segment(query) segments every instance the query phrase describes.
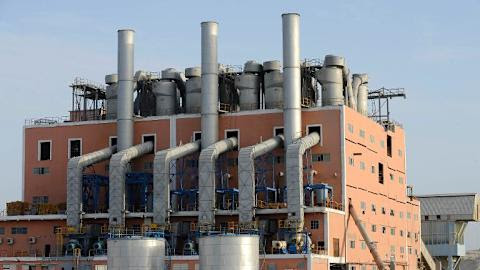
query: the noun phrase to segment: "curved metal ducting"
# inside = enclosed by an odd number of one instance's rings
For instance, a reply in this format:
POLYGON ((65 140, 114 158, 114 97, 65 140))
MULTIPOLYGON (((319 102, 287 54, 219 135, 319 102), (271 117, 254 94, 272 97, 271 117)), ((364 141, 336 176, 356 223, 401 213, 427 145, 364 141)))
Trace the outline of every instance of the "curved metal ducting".
POLYGON ((121 151, 130 147, 133 145, 133 102, 134 80, 133 76, 134 70, 134 30, 118 30, 118 89, 117 93, 118 97, 117 110, 117 140, 118 150, 121 151))
POLYGON ((235 78, 235 86, 239 91, 239 103, 241 111, 248 110, 256 110, 260 108, 260 97, 261 75, 263 71, 263 66, 260 64, 252 60, 245 63, 243 73, 235 78))
POLYGON ((170 162, 193 153, 199 151, 201 145, 200 140, 176 147, 160 151, 155 154, 153 178, 153 222, 157 224, 164 225, 167 223, 170 211, 170 177, 171 173, 170 168, 170 162))
POLYGON ((283 109, 283 75, 281 71, 282 67, 281 66, 280 61, 275 60, 273 61, 267 61, 263 63, 264 69, 264 77, 265 99, 265 109, 273 109, 277 108, 279 109, 283 109))
POLYGON ((106 148, 81 156, 72 158, 68 161, 67 170, 67 208, 66 212, 67 216, 67 226, 75 227, 78 231, 80 227, 80 220, 82 200, 83 180, 83 172, 84 168, 102 161, 109 159, 116 150, 116 146, 106 148))
POLYGON ((237 138, 229 138, 217 142, 202 150, 199 159, 199 216, 198 221, 200 225, 211 226, 215 224, 215 216, 216 178, 216 161, 219 155, 232 150, 238 146, 238 142, 237 138))
POLYGON ((201 89, 202 96, 201 113, 201 127, 202 131, 201 142, 202 149, 206 148, 218 141, 218 98, 219 94, 218 85, 218 71, 217 48, 218 23, 214 22, 201 22, 201 89))
POLYGON ((193 67, 185 69, 185 75, 188 80, 185 82, 186 94, 185 109, 186 113, 201 113, 201 105, 202 101, 201 92, 202 85, 201 80, 201 69, 198 67, 193 67))
POLYGON ((238 176, 239 198, 239 204, 238 208, 239 214, 239 224, 246 224, 253 221, 255 213, 255 158, 270 152, 281 146, 284 140, 283 135, 279 135, 258 144, 240 149, 238 157, 238 176))
POLYGON ((357 96, 353 94, 352 82, 352 78, 350 74, 350 70, 347 66, 346 63, 342 70, 344 83, 346 84, 346 88, 347 102, 349 107, 354 109, 355 111, 357 107, 357 96))
POLYGON ((343 72, 345 65, 345 61, 343 57, 331 55, 326 55, 324 61, 324 65, 321 69, 316 71, 316 78, 320 83, 322 87, 322 106, 333 106, 344 105, 343 84, 344 80, 344 76, 343 72))
POLYGON ((354 94, 354 96, 356 92, 357 102, 357 111, 363 115, 367 116, 368 114, 368 75, 366 74, 353 74, 353 86, 355 87, 354 94))
POLYGON ((300 15, 295 13, 290 13, 286 14, 282 14, 283 46, 283 94, 284 110, 283 114, 284 122, 284 133, 286 145, 290 144, 301 137, 301 82, 300 59, 300 21, 300 15))
POLYGON ((129 164, 131 160, 142 156, 152 151, 154 148, 153 142, 145 142, 145 143, 134 146, 121 151, 113 155, 110 160, 109 169, 109 217, 110 225, 125 225, 125 188, 126 174, 129 170, 129 164))
POLYGON ((295 222, 298 231, 303 230, 304 218, 304 214, 303 175, 303 156, 305 151, 320 143, 320 136, 317 132, 313 132, 308 135, 298 140, 292 144, 288 145, 286 153, 286 177, 287 193, 288 215, 288 219, 295 222))

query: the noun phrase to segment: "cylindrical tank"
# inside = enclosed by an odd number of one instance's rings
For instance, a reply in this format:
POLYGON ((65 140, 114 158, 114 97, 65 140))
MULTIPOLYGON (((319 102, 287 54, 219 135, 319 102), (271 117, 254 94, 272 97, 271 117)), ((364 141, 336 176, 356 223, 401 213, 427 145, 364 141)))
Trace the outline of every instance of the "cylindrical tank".
POLYGON ((201 69, 198 67, 193 67, 185 69, 185 75, 188 79, 185 84, 186 90, 186 113, 201 113, 201 69))
POLYGON ((366 74, 353 74, 353 78, 357 77, 361 80, 361 84, 358 86, 357 101, 357 111, 363 115, 367 116, 368 114, 368 75, 366 74))
POLYGON ((249 61, 245 63, 245 64, 243 73, 235 78, 235 86, 239 91, 239 103, 241 111, 248 110, 254 110, 259 109, 260 91, 260 85, 261 81, 260 74, 263 69, 262 65, 253 61, 249 61))
POLYGON ((149 238, 139 237, 137 238, 113 239, 109 239, 107 243, 108 245, 108 269, 111 270, 144 269, 164 269, 165 265, 165 259, 166 243, 165 239, 159 238, 149 238))
POLYGON ((156 98, 156 115, 170 115, 175 113, 176 97, 176 93, 177 89, 176 87, 176 83, 171 81, 161 80, 162 81, 155 82, 153 86, 153 92, 156 98))
POLYGON ((205 270, 259 270, 259 237, 256 235, 216 235, 214 236, 207 236, 199 238, 200 269, 205 270))
POLYGON ((340 105, 344 105, 343 84, 343 69, 345 61, 343 57, 330 55, 326 55, 324 62, 324 67, 321 69, 316 71, 316 78, 320 83, 322 87, 322 106, 340 105))
POLYGON ((116 74, 110 74, 105 76, 105 83, 107 84, 106 91, 106 119, 116 119, 117 113, 117 93, 118 79, 118 75, 116 74))
POLYGON ((268 61, 263 63, 265 73, 264 74, 265 99, 265 109, 272 109, 276 108, 281 109, 283 108, 283 76, 281 72, 281 66, 280 61, 268 61))

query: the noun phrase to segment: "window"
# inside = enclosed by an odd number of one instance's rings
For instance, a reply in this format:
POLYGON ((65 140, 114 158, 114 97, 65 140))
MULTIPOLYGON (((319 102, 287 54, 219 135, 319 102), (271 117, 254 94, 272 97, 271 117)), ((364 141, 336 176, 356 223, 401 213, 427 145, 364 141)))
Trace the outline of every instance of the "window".
POLYGON ((26 234, 28 233, 28 229, 25 227, 12 227, 11 230, 11 234, 26 234))
POLYGON ((197 131, 193 132, 193 141, 196 141, 201 140, 201 131, 197 131))
POLYGON ((381 210, 382 214, 386 215, 384 214, 386 214, 386 210, 385 207, 382 207, 381 210))
POLYGON ((142 143, 151 142, 153 143, 153 150, 148 153, 151 154, 155 153, 156 149, 156 135, 154 134, 144 134, 146 135, 142 135, 142 143))
POLYGON ((384 140, 381 140, 380 143, 381 148, 384 148, 385 147, 385 143, 384 140))
POLYGON ((365 170, 365 162, 364 161, 360 161, 360 168, 361 170, 365 170))
POLYGON ((391 254, 395 254, 395 247, 393 244, 390 248, 390 252, 391 254))
POLYGON ((395 216, 395 213, 393 209, 391 209, 390 212, 390 216, 395 216))
POLYGON ((82 143, 81 139, 69 139, 68 142, 68 158, 70 158, 77 157, 82 155, 82 143))
POLYGON ((391 235, 395 235, 395 228, 390 228, 390 233, 391 235))
POLYGON ((384 180, 383 165, 382 163, 378 163, 378 180, 380 184, 384 184, 384 180))
POLYGON ((366 210, 366 203, 363 201, 360 202, 360 207, 362 210, 366 210))
POLYGON ((376 170, 376 168, 373 164, 371 167, 371 173, 374 174, 375 174, 376 170))
POLYGON ((333 253, 334 257, 339 257, 340 255, 340 243, 339 238, 333 238, 333 253))
POLYGON ((399 176, 399 183, 402 184, 404 183, 404 178, 401 176, 399 176))
POLYGON ((399 214, 400 219, 403 219, 403 213, 404 215, 403 211, 400 211, 399 214))
POLYGON ((360 137, 365 138, 365 130, 361 129, 360 129, 359 133, 360 137))
POLYGON ((372 232, 376 232, 377 228, 375 224, 372 224, 371 227, 372 232))
POLYGON ((350 248, 353 249, 355 248, 355 242, 356 241, 352 240, 350 242, 350 248))
POLYGON ((284 128, 282 127, 274 127, 274 136, 276 136, 284 134, 284 128))
POLYGON ((330 160, 330 154, 328 153, 324 153, 320 154, 313 154, 312 157, 312 162, 329 162, 330 160))
POLYGON ((4 227, 0 227, 0 235, 4 235, 5 233, 5 228, 4 227))
POLYGON ((237 129, 231 130, 225 130, 225 137, 226 139, 231 138, 237 138, 238 144, 237 142, 237 147, 233 150, 238 150, 238 145, 240 145, 240 131, 237 129))
POLYGON ((109 139, 109 144, 110 148, 112 146, 116 146, 117 144, 117 137, 115 136, 110 136, 109 139))
POLYGON ((408 248, 408 253, 411 254, 412 254, 412 248, 410 245, 408 248))
POLYGON ((43 161, 47 160, 51 160, 51 141, 39 141, 38 144, 38 160, 43 161))
POLYGON ((382 233, 385 234, 386 232, 386 227, 384 226, 382 226, 382 233))
POLYGON ((310 227, 312 229, 318 229, 319 227, 319 220, 311 220, 310 227))
POLYGON ((390 173, 389 176, 390 176, 390 180, 393 181, 394 179, 394 175, 390 173))
POLYGON ((49 172, 49 168, 47 167, 36 167, 38 168, 33 168, 33 174, 39 175, 48 174, 49 172))
POLYGON ((373 144, 375 144, 375 137, 372 135, 370 135, 369 138, 370 138, 370 142, 373 144))
POLYGON ((409 212, 407 212, 407 216, 406 214, 407 219, 411 219, 411 213, 409 212))
POLYGON ((400 149, 398 149, 398 156, 401 157, 403 156, 403 151, 400 149))
POLYGON ((354 133, 354 128, 352 124, 348 123, 348 127, 347 125, 348 130, 350 133, 354 133))
POLYGON ((371 207, 372 212, 376 213, 376 208, 375 204, 372 204, 371 207))
POLYGON ((353 157, 349 157, 349 165, 354 166, 354 161, 353 157))
POLYGON ((399 233, 402 238, 404 235, 404 231, 402 230, 400 230, 399 233))
POLYGON ((321 125, 308 125, 307 128, 307 134, 310 134, 314 132, 317 132, 320 138, 319 144, 322 144, 322 129, 321 125))
POLYGON ((392 137, 389 135, 387 135, 387 155, 390 157, 392 157, 392 137))
POLYGON ((34 205, 43 204, 47 204, 48 202, 48 196, 33 196, 32 201, 32 202, 34 205))

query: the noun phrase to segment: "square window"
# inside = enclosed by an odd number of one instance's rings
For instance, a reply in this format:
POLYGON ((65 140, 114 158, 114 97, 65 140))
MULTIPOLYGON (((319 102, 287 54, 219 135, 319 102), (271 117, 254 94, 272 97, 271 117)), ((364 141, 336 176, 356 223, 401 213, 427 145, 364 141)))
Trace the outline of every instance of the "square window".
POLYGON ((361 170, 365 170, 365 162, 364 161, 360 161, 360 168, 361 170))
POLYGON ((393 235, 395 235, 395 228, 391 228, 390 230, 390 234, 393 235))
POLYGON ((319 227, 319 220, 311 220, 310 227, 312 229, 318 229, 319 227))
POLYGON ((353 249, 355 248, 355 242, 356 241, 352 240, 350 242, 350 248, 353 249))
POLYGON ((372 224, 371 227, 372 232, 376 232, 376 225, 374 224, 372 224))
POLYGON ((42 161, 51 160, 51 141, 39 141, 39 160, 42 161))
POLYGON ((197 131, 193 132, 193 141, 197 141, 201 140, 201 131, 197 131))
POLYGON ((69 139, 69 143, 68 147, 69 151, 68 156, 70 158, 77 157, 82 155, 82 146, 81 139, 69 139))
POLYGON ((155 152, 156 144, 156 138, 155 134, 150 134, 146 135, 142 135, 142 143, 151 142, 152 142, 153 146, 153 148, 149 153, 149 154, 153 154, 155 152))
POLYGON ((352 133, 354 133, 354 128, 352 124, 348 123, 347 127, 349 132, 352 133))
POLYGON ((359 133, 360 137, 365 138, 365 130, 361 129, 360 129, 359 133))
POLYGON ((110 147, 118 145, 117 144, 117 137, 115 136, 111 136, 109 139, 109 145, 110 147))
POLYGON ((392 181, 394 180, 394 175, 393 174, 389 174, 391 182, 392 181))
POLYGON ((274 130, 274 136, 276 136, 284 134, 284 128, 282 127, 275 127, 274 130))

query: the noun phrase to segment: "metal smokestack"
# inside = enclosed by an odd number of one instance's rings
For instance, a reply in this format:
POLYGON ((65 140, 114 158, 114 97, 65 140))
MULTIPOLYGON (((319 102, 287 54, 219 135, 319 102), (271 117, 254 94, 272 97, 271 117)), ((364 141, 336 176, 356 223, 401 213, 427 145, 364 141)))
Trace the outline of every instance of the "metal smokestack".
POLYGON ((119 152, 130 147, 133 145, 133 93, 134 83, 133 79, 134 73, 134 36, 135 32, 132 30, 127 29, 118 31, 118 89, 117 94, 118 98, 117 109, 117 147, 119 152))
POLYGON ((300 15, 295 13, 282 14, 283 40, 283 88, 284 114, 283 112, 284 122, 284 127, 285 145, 287 146, 301 137, 301 90, 300 55, 299 21, 300 15))
POLYGON ((201 126, 202 130, 201 139, 201 148, 204 149, 218 141, 218 112, 217 108, 218 100, 218 71, 217 48, 218 22, 201 22, 201 97, 202 101, 201 106, 201 126))

